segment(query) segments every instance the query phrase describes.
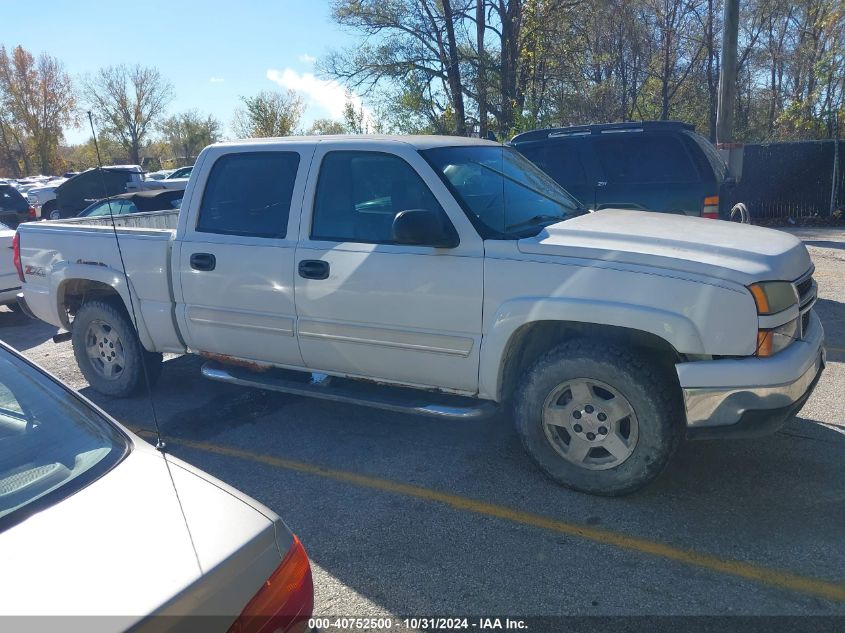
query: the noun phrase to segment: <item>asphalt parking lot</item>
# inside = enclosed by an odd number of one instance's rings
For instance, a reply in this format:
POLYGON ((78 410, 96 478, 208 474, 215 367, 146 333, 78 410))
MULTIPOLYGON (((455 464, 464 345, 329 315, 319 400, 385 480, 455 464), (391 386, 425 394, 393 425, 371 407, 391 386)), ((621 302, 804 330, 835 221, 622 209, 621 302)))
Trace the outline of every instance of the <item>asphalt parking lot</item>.
MULTIPOLYGON (((452 423, 212 383, 199 376, 199 358, 169 357, 153 397, 170 451, 248 493, 277 511, 300 537, 313 561, 317 616, 580 615, 663 615, 744 614, 845 615, 845 304, 845 231, 831 229, 793 230, 804 239, 813 256, 820 293, 817 309, 827 331, 828 367, 817 389, 799 416, 771 438, 683 444, 668 472, 649 488, 626 498, 604 499, 571 492, 548 482, 532 465, 504 415, 491 421, 452 423)), ((0 337, 82 392, 132 429, 153 429, 148 399, 111 400, 92 391, 76 368, 70 343, 53 344, 55 328, 0 308, 0 337)))

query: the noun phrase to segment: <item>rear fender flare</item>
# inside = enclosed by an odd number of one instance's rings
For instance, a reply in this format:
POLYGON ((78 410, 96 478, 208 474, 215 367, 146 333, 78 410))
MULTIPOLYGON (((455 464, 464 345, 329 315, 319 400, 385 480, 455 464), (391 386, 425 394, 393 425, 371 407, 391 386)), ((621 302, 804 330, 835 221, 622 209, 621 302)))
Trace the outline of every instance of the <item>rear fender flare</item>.
POLYGON ((125 277, 123 273, 106 266, 97 264, 66 263, 55 266, 50 276, 51 292, 56 298, 56 309, 64 327, 70 329, 70 324, 64 306, 65 293, 68 283, 75 281, 88 281, 97 282, 111 287, 121 299, 128 313, 138 332, 140 341, 146 349, 151 350, 155 349, 153 342, 145 323, 140 308, 140 300, 136 291, 130 280, 125 277), (135 315, 131 308, 130 291, 134 301, 135 315))

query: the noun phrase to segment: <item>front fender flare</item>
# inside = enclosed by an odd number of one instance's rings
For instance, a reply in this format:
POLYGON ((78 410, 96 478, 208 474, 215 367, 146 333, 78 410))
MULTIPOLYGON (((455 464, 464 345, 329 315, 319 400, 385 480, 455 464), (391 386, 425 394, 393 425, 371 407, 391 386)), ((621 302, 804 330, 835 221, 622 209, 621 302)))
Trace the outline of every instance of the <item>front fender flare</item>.
POLYGON ((683 314, 646 306, 599 300, 570 298, 542 298, 524 297, 507 301, 500 306, 487 331, 483 335, 480 353, 479 392, 480 397, 496 400, 500 399, 503 363, 509 342, 516 331, 524 325, 542 321, 573 322, 620 327, 649 333, 663 339, 679 352, 690 354, 704 354, 704 347, 701 335, 693 321, 683 314))

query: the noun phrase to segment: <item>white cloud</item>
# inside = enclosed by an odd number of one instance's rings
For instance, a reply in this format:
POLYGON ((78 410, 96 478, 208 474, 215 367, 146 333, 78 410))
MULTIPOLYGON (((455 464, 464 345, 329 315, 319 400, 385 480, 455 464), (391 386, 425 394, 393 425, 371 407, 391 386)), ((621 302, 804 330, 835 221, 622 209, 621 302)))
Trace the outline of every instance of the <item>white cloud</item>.
POLYGON ((293 90, 306 96, 306 105, 316 105, 327 112, 333 119, 342 119, 344 107, 347 101, 351 101, 357 111, 363 108, 367 120, 371 119, 369 109, 364 106, 360 97, 347 91, 338 81, 318 79, 313 73, 299 73, 292 69, 286 67, 284 70, 268 69, 266 75, 268 79, 285 88, 293 90))
POLYGON ((316 57, 305 53, 298 56, 298 60, 304 64, 313 65, 316 61, 316 57))
POLYGON ((222 83, 226 80, 222 77, 216 76, 212 76, 208 79, 210 83, 222 83))

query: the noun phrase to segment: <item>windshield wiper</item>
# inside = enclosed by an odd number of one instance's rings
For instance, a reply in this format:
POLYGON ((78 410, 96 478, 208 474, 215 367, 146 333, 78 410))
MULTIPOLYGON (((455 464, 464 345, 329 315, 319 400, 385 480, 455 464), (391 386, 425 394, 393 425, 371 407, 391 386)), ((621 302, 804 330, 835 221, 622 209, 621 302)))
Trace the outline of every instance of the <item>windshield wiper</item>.
POLYGON ((506 232, 507 231, 524 226, 532 226, 544 222, 556 222, 563 221, 570 216, 561 216, 545 214, 538 214, 528 219, 505 227, 506 232))

